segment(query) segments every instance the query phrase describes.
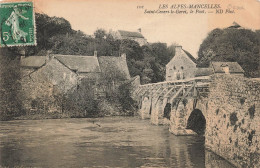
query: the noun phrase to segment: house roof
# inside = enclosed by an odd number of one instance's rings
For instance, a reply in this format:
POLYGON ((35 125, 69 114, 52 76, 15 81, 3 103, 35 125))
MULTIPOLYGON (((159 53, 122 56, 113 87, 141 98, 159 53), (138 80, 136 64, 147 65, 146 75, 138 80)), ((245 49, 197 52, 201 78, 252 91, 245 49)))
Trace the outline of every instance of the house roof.
POLYGON ((233 22, 231 26, 227 27, 230 28, 241 28, 241 27, 238 23, 234 22, 233 22))
POLYGON ((77 74, 67 67, 62 64, 61 62, 56 59, 49 59, 51 60, 42 67, 30 74, 30 78, 31 78, 34 80, 42 80, 47 81, 56 87, 56 89, 59 89, 59 91, 66 91, 70 89, 76 85, 77 83, 77 79, 76 81, 77 75, 77 74))
POLYGON ((244 73, 244 71, 240 65, 236 62, 211 62, 212 68, 213 66, 213 71, 216 73, 225 73, 224 69, 223 71, 223 67, 224 67, 228 66, 229 68, 229 72, 232 73, 244 73))
POLYGON ((119 78, 130 79, 130 76, 127 64, 125 58, 113 56, 102 56, 98 57, 98 58, 101 70, 101 72, 105 74, 106 75, 114 75, 119 77, 116 77, 120 80, 119 78), (120 74, 121 72, 121 76, 120 74))
POLYGON ((46 56, 31 56, 23 58, 21 60, 21 66, 24 67, 34 68, 38 68, 42 66, 46 63, 46 56))
POLYGON ((131 37, 144 38, 144 36, 139 32, 133 32, 121 30, 118 30, 118 32, 119 32, 121 36, 126 37, 131 37))
POLYGON ((195 77, 202 76, 208 76, 213 74, 213 69, 211 68, 197 68, 195 73, 195 77))
POLYGON ((85 73, 94 72, 101 72, 100 70, 99 63, 97 57, 93 56, 85 56, 67 55, 55 55, 54 57, 70 69, 74 71, 85 73))
POLYGON ((197 61, 188 51, 184 50, 183 50, 191 60, 195 63, 197 63, 197 61))

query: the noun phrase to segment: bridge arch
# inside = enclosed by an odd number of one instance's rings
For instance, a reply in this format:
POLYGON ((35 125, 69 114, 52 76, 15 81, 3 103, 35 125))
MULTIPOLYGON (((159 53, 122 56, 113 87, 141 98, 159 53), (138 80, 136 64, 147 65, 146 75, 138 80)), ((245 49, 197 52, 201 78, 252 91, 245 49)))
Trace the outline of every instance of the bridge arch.
POLYGON ((146 96, 142 98, 141 107, 139 110, 140 115, 142 119, 146 119, 150 118, 151 104, 151 99, 147 96, 146 96))
POLYGON ((199 135, 204 135, 206 127, 206 119, 201 110, 199 109, 194 109, 190 114, 187 121, 187 125, 186 128, 189 129, 193 130, 195 132, 199 135))
POLYGON ((165 108, 164 106, 164 110, 163 117, 169 119, 170 121, 171 109, 172 109, 171 106, 173 106, 169 103, 166 103, 165 108))

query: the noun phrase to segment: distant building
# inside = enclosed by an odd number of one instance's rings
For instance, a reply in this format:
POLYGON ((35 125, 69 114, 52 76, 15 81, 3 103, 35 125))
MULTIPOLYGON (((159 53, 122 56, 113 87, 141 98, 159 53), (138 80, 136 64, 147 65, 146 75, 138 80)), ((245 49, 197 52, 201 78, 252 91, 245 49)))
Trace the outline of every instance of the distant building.
POLYGON ((228 74, 235 75, 244 76, 244 71, 240 65, 236 62, 211 62, 209 67, 212 68, 214 74, 228 74))
POLYGON ((120 39, 120 40, 124 39, 128 39, 133 40, 139 43, 140 46, 148 44, 147 43, 147 41, 141 33, 141 29, 137 29, 139 30, 135 32, 120 30, 119 30, 115 32, 112 33, 112 36, 116 39, 120 39))
POLYGON ((231 26, 227 27, 230 29, 243 29, 243 27, 241 27, 238 23, 234 22, 233 22, 231 26))
POLYGON ((170 81, 181 80, 195 77, 196 65, 196 60, 191 54, 186 51, 182 49, 182 46, 176 46, 175 49, 175 55, 171 60, 166 66, 166 81, 170 81))
POLYGON ((82 81, 88 81, 92 88, 90 91, 95 95, 96 92, 105 91, 116 88, 122 81, 129 80, 130 76, 126 61, 126 57, 124 53, 121 57, 109 56, 105 56, 97 57, 95 52, 94 56, 61 55, 41 56, 37 56, 21 57, 21 69, 22 77, 21 81, 24 99, 23 100, 25 108, 29 110, 39 106, 44 107, 45 111, 59 111, 60 109, 59 103, 55 97, 69 93, 76 89, 81 85, 82 81), (103 78, 102 82, 106 82, 105 84, 101 83, 98 83, 100 78, 103 78))
POLYGON ((196 77, 203 76, 209 76, 213 74, 222 74, 233 75, 244 76, 244 71, 240 65, 236 62, 210 62, 210 64, 208 68, 197 68, 195 75, 196 77))
POLYGON ((176 46, 175 49, 175 55, 166 66, 166 81, 173 81, 186 79, 203 76, 209 76, 213 74, 224 74, 231 75, 244 76, 244 71, 240 65, 236 62, 210 62, 210 64, 208 68, 197 68, 196 65, 197 61, 196 60, 191 54, 184 50, 183 50, 181 46, 176 46))

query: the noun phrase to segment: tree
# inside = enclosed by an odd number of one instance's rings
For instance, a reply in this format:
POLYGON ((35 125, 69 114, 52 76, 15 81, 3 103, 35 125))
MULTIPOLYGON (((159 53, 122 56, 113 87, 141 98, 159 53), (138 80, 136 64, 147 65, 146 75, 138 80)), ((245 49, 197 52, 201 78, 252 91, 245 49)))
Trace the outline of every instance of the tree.
POLYGON ((215 29, 209 33, 207 37, 200 46, 198 54, 198 66, 203 67, 207 67, 210 61, 234 61, 238 62, 245 71, 245 75, 248 77, 260 77, 259 67, 260 57, 260 41, 259 30, 255 32, 251 30, 245 29, 233 29, 228 28, 226 29, 215 29))
POLYGON ((6 120, 13 119, 13 117, 19 116, 23 114, 24 114, 24 110, 22 109, 22 105, 21 100, 22 100, 20 80, 20 74, 19 53, 19 49, 15 47, 9 48, 5 47, 7 48, 0 48, 0 120, 6 120))
POLYGON ((163 43, 155 43, 151 44, 152 51, 154 54, 157 62, 158 62, 164 66, 169 62, 171 57, 170 58, 169 50, 167 50, 167 44, 163 43))
POLYGON ((105 30, 103 29, 97 29, 94 33, 95 38, 98 39, 102 39, 106 38, 107 34, 105 30))
POLYGON ((140 46, 138 42, 131 40, 127 39, 123 39, 122 41, 121 39, 120 52, 121 53, 126 53, 127 57, 132 58, 136 60, 142 60, 144 57, 142 49, 140 46))

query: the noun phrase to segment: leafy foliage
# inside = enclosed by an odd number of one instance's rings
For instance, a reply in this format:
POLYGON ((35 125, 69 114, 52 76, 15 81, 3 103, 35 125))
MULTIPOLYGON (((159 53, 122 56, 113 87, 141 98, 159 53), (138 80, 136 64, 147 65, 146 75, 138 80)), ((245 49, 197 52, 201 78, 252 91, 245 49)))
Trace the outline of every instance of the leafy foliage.
POLYGON ((209 33, 207 38, 203 42, 200 46, 198 57, 199 66, 204 67, 208 66, 210 61, 234 61, 238 62, 245 71, 245 75, 249 77, 260 77, 260 71, 259 67, 260 57, 260 30, 254 31, 246 29, 232 29, 228 28, 226 29, 215 29, 209 33))
POLYGON ((21 107, 21 103, 22 97, 18 96, 20 91, 21 91, 21 86, 19 82, 20 77, 19 64, 18 54, 15 52, 19 51, 15 48, 1 48, 0 51, 0 120, 8 120, 13 118, 22 114, 24 114, 24 112, 21 107))

